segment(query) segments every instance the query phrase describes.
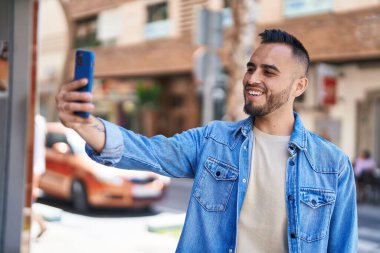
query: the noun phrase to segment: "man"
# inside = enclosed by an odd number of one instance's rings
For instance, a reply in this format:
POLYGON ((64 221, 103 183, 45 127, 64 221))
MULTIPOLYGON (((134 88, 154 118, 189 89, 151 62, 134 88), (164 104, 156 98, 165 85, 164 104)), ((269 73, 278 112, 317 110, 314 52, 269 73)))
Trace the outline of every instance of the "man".
POLYGON ((352 166, 347 156, 335 146, 304 128, 298 115, 293 112, 294 99, 304 92, 308 84, 306 76, 309 65, 309 56, 302 44, 293 36, 281 30, 265 30, 260 36, 262 41, 247 64, 247 70, 243 80, 245 104, 244 110, 251 117, 239 122, 213 122, 204 127, 189 130, 169 138, 158 136, 147 138, 92 116, 86 120, 74 116, 73 111, 92 111, 91 94, 77 93, 76 89, 86 84, 86 80, 68 83, 62 87, 56 98, 62 123, 76 130, 87 142, 86 150, 89 156, 100 163, 121 168, 130 168, 153 171, 167 176, 194 178, 194 184, 191 195, 184 228, 176 252, 357 252, 357 221, 355 189, 352 166), (89 103, 76 103, 80 100, 89 103))

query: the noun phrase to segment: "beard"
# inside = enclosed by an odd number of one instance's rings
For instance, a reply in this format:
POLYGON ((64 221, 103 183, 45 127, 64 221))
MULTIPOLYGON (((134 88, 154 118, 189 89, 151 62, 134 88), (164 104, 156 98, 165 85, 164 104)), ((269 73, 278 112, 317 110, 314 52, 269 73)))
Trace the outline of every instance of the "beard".
POLYGON ((244 91, 244 97, 245 101, 244 110, 245 113, 251 116, 264 116, 276 110, 286 103, 287 103, 290 97, 291 87, 292 89, 292 84, 289 85, 289 86, 276 94, 269 94, 271 95, 266 94, 265 93, 267 102, 263 105, 255 105, 250 102, 246 97, 244 91))

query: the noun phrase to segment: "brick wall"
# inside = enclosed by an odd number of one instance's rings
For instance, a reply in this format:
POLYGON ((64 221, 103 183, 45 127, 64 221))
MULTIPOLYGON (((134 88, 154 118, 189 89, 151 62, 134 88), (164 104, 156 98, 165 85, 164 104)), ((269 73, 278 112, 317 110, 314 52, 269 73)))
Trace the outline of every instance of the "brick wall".
POLYGON ((115 7, 122 4, 128 2, 137 1, 139 0, 68 0, 67 3, 68 9, 70 16, 74 19, 81 18, 93 15, 103 10, 115 7))
POLYGON ((376 59, 380 58, 380 7, 357 11, 335 14, 326 14, 299 18, 289 19, 281 23, 275 24, 261 25, 257 30, 258 32, 268 28, 278 28, 283 29, 293 34, 300 39, 308 50, 313 61, 329 61, 334 62, 358 60, 376 59))

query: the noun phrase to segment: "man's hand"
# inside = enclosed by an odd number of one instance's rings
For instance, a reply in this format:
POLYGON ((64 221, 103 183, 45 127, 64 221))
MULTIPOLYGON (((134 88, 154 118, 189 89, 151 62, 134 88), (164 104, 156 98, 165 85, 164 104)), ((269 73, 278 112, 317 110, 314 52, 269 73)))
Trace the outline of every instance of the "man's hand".
POLYGON ((96 151, 100 153, 105 145, 105 131, 103 123, 95 117, 91 115, 86 119, 76 115, 74 112, 79 111, 90 112, 95 109, 94 105, 91 103, 92 99, 92 94, 89 92, 79 92, 77 89, 86 85, 88 81, 85 79, 80 79, 82 80, 75 81, 62 85, 56 97, 56 102, 59 118, 63 125, 74 130, 96 151))
POLYGON ((92 94, 89 92, 81 92, 77 91, 77 89, 84 86, 88 83, 87 79, 80 79, 82 80, 75 81, 62 85, 56 97, 56 103, 58 111, 58 115, 60 120, 65 126, 70 128, 77 129, 84 124, 90 124, 92 117, 86 119, 81 117, 74 114, 75 111, 79 111, 90 112, 94 110, 94 106, 91 102, 92 98, 92 94))

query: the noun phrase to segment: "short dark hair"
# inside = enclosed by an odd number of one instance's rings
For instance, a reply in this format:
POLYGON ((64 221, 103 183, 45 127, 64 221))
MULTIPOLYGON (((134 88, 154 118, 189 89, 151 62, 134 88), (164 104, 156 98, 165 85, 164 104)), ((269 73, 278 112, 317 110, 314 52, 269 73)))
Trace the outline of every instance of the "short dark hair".
POLYGON ((305 74, 308 72, 310 61, 309 55, 307 51, 301 42, 294 36, 286 32, 279 29, 266 29, 266 30, 258 35, 261 37, 261 44, 274 43, 280 43, 288 45, 292 48, 293 55, 300 60, 300 62, 304 64, 305 66, 305 74))
POLYGON ((365 159, 369 159, 371 156, 371 154, 369 150, 365 149, 364 148, 363 153, 365 159))

